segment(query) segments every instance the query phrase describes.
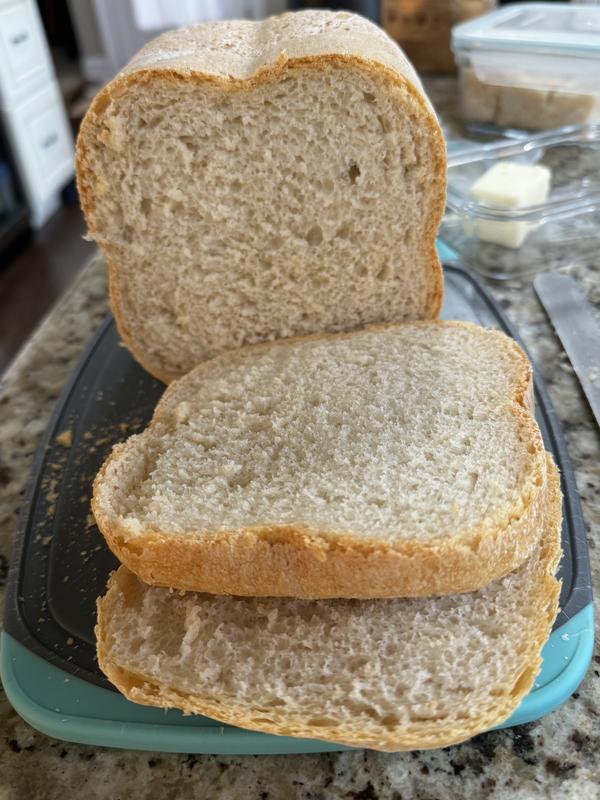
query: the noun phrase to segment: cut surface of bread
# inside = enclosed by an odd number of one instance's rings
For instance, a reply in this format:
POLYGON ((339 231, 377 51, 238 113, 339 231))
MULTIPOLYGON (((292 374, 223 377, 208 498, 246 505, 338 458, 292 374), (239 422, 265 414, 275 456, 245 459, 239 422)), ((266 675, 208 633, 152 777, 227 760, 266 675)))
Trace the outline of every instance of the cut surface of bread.
POLYGON ((93 509, 98 525, 118 558, 148 583, 220 594, 307 597, 392 597, 450 593, 475 589, 519 566, 536 546, 544 500, 546 464, 541 436, 530 407, 531 366, 520 348, 504 334, 466 323, 434 322, 379 326, 356 332, 312 336, 241 348, 202 364, 167 389, 147 430, 115 448, 94 482, 93 509))
POLYGON ((517 571, 473 593, 445 597, 380 600, 331 600, 315 601, 269 598, 239 598, 175 592, 144 584, 123 566, 111 578, 107 594, 99 601, 97 633, 99 666, 121 692, 133 702, 203 714, 230 724, 271 733, 320 739, 390 751, 440 747, 460 742, 506 720, 531 688, 541 663, 541 652, 558 611, 559 583, 554 576, 560 555, 561 499, 557 471, 550 462, 548 497, 541 539, 534 553, 517 571))
POLYGON ((436 318, 442 304, 443 281, 434 241, 444 208, 446 156, 441 129, 413 69, 389 37, 369 21, 347 13, 307 11, 257 22, 231 21, 197 25, 164 34, 144 48, 95 99, 81 127, 77 157, 78 187, 90 234, 109 257, 111 303, 124 341, 149 372, 166 381, 185 373, 206 358, 243 344, 308 333, 351 328, 365 323, 436 318))

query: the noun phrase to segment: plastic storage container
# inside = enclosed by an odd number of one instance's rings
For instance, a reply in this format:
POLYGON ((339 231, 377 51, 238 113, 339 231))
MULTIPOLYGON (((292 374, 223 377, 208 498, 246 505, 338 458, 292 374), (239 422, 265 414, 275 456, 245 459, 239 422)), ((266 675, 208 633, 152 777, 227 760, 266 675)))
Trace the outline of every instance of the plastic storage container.
POLYGON ((547 130, 567 125, 600 121, 600 6, 567 4, 528 3, 501 8, 477 19, 456 26, 452 33, 452 47, 459 70, 459 83, 462 113, 465 121, 494 124, 499 127, 513 127, 531 130, 547 130))
POLYGON ((447 207, 440 231, 441 240, 459 253, 465 263, 472 269, 489 277, 500 279, 521 278, 576 263, 597 261, 600 250, 600 125, 569 127, 519 140, 449 150, 447 207), (537 163, 545 165, 552 170, 550 193, 546 202, 538 205, 509 210, 473 199, 470 193, 473 183, 493 165, 504 160, 521 163, 537 163), (527 225, 527 235, 518 249, 484 241, 478 235, 482 220, 504 225, 527 225))

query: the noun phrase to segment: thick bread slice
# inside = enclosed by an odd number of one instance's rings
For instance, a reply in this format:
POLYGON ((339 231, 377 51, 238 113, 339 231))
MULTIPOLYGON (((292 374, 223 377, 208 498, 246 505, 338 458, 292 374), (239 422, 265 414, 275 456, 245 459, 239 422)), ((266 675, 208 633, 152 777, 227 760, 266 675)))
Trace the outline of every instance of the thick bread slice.
POLYGON ((430 595, 474 590, 518 567, 534 549, 539 536, 544 499, 546 465, 542 440, 530 407, 531 368, 520 347, 502 333, 455 321, 382 326, 351 333, 330 334, 240 348, 204 363, 167 389, 147 430, 115 448, 94 482, 93 509, 98 525, 118 558, 147 583, 223 594, 307 597, 385 597, 430 595))
POLYGON ((561 497, 556 469, 549 463, 549 494, 542 541, 522 568, 474 593, 438 598, 318 601, 221 597, 198 594, 180 594, 144 584, 122 566, 112 577, 106 596, 99 601, 97 634, 99 666, 123 694, 134 702, 204 714, 227 723, 276 734, 315 738, 391 751, 438 747, 457 743, 504 721, 530 690, 541 663, 541 650, 556 616, 560 585, 554 576, 560 554, 561 497))
POLYGON ((96 97, 82 125, 78 143, 78 186, 90 233, 108 256, 112 305, 125 343, 152 374, 167 381, 223 350, 279 337, 355 327, 364 323, 436 318, 442 305, 443 281, 434 241, 444 208, 446 155, 441 129, 412 67, 387 35, 367 20, 345 13, 307 11, 287 14, 261 22, 233 21, 197 25, 164 34, 149 45, 96 97))

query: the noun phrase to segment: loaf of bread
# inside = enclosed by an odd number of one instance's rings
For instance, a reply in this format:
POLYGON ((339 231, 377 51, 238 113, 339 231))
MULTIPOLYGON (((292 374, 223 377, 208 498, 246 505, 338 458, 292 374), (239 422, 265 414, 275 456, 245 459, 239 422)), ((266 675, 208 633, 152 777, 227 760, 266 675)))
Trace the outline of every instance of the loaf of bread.
POLYGON ((442 305, 443 281, 434 241, 444 208, 446 156, 441 128, 411 65, 387 35, 369 21, 347 13, 307 11, 256 22, 232 21, 197 25, 166 33, 145 47, 95 99, 82 124, 77 151, 78 187, 90 234, 108 257, 112 305, 124 343, 150 372, 164 381, 180 376, 205 359, 237 346, 292 335, 353 328, 365 323, 436 318, 442 305))
POLYGON ((168 387, 147 430, 115 448, 96 479, 92 504, 97 523, 117 557, 145 582, 176 588, 227 594, 313 598, 421 596, 474 590, 520 566, 537 545, 544 501, 546 464, 542 439, 531 409, 531 366, 520 348, 504 334, 466 323, 438 321, 374 327, 355 332, 311 336, 240 348, 207 361, 168 387))
POLYGON ((541 652, 557 613, 559 583, 554 576, 560 553, 561 500, 556 470, 550 462, 548 498, 540 543, 525 564, 512 574, 473 593, 435 598, 380 600, 308 600, 241 598, 178 593, 144 584, 122 566, 112 577, 106 596, 98 602, 98 664, 119 690, 133 702, 203 714, 233 725, 283 735, 314 738, 390 751, 439 747, 459 742, 505 721, 531 688, 541 662, 541 652))

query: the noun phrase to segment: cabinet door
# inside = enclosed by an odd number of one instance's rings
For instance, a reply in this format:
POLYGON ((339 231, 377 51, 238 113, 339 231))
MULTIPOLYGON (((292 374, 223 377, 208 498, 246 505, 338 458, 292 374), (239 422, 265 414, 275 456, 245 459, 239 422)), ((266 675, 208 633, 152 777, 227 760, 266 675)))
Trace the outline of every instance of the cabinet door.
POLYGON ((55 172, 62 169, 62 165, 72 160, 72 141, 65 124, 63 109, 59 105, 55 104, 29 122, 29 128, 33 150, 40 168, 40 173, 47 180, 51 181, 55 172))
POLYGON ((53 74, 46 42, 37 9, 29 0, 0 6, 0 89, 4 106, 16 99, 33 86, 40 85, 52 78, 53 74))
POLYGON ((41 202, 51 194, 61 188, 74 175, 74 153, 73 138, 57 86, 53 81, 48 87, 33 96, 25 103, 13 110, 4 112, 4 117, 12 148, 30 205, 41 202))

